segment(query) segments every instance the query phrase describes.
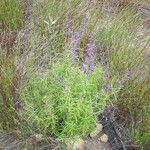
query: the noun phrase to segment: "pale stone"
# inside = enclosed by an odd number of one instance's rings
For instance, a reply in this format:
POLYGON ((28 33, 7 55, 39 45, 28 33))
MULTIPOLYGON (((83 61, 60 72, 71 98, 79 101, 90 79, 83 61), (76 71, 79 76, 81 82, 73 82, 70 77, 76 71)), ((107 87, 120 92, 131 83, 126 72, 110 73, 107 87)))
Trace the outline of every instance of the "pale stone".
POLYGON ((76 137, 72 139, 71 138, 66 140, 65 142, 67 147, 67 150, 84 150, 85 146, 85 141, 82 139, 78 137, 76 137))
POLYGON ((36 141, 41 141, 43 139, 43 135, 41 134, 37 134, 35 135, 36 141))
POLYGON ((103 134, 100 138, 101 141, 106 143, 107 141, 108 143, 108 136, 105 134, 103 134))
POLYGON ((90 137, 93 138, 97 136, 102 130, 103 129, 103 125, 101 124, 97 124, 95 129, 90 133, 90 137))
POLYGON ((97 128, 99 131, 100 133, 102 131, 103 127, 103 125, 99 123, 98 125, 97 123, 97 128))
POLYGON ((73 150, 84 150, 85 148, 85 141, 83 139, 79 139, 74 143, 73 150))

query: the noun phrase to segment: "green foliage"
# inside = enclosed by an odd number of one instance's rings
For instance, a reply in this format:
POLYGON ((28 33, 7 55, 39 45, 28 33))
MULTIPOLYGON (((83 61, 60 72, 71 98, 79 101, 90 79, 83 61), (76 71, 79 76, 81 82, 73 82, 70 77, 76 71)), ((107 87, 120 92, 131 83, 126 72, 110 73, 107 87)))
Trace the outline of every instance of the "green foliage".
MULTIPOLYGON (((97 120, 98 111, 106 105, 106 101, 109 99, 111 103, 118 107, 125 118, 127 118, 127 122, 131 135, 135 142, 143 147, 149 142, 149 106, 149 93, 147 85, 149 81, 149 69, 150 61, 148 60, 145 43, 141 43, 138 33, 142 23, 143 19, 134 8, 126 7, 112 17, 110 17, 107 22, 103 16, 104 7, 106 0, 101 1, 100 4, 85 0, 64 1, 58 0, 45 0, 41 2, 34 2, 31 14, 31 20, 29 20, 29 29, 31 29, 29 33, 21 35, 12 51, 17 51, 17 59, 21 58, 27 75, 20 89, 20 99, 25 107, 17 109, 17 113, 23 118, 21 123, 18 127, 24 135, 32 134, 32 131, 40 132, 42 134, 47 133, 51 134, 60 139, 77 135, 82 136, 87 135, 93 128, 97 120), (97 60, 104 56, 103 61, 106 61, 106 66, 110 75, 106 82, 111 87, 108 91, 101 88, 105 81, 102 82, 102 70, 99 63, 95 62, 96 66, 93 73, 91 70, 88 76, 83 70, 82 65, 88 70, 89 65, 83 63, 87 54, 87 48, 91 47, 96 43, 96 49, 98 53, 95 53, 94 60, 98 54, 102 54, 97 60), (70 60, 69 52, 63 52, 68 44, 72 49, 76 48, 76 55, 80 57, 80 65, 74 65, 72 57, 70 60), (92 32, 94 43, 90 43, 89 34, 92 32), (40 69, 37 71, 32 71, 38 63, 40 69), (70 35, 66 37, 66 32, 69 27, 70 35), (86 17, 88 19, 86 26, 83 22, 86 17), (130 70, 134 70, 128 77, 127 75, 130 70), (77 45, 77 40, 81 40, 80 45, 77 45), (42 66, 47 66, 50 68, 46 69, 42 66), (23 51, 20 58, 20 50, 23 51), (98 33, 96 29, 101 28, 98 33), (99 94, 103 95, 99 99, 99 94), (79 36, 74 34, 78 32, 79 36)), ((0 114, 0 130, 13 128, 16 124, 16 111, 14 105, 14 91, 12 90, 16 84, 13 80, 16 75, 15 72, 14 57, 1 55, 0 58, 0 103, 1 107, 0 114)), ((0 29, 5 30, 16 30, 21 27, 25 14, 25 5, 20 4, 18 0, 0 0, 0 29)), ((0 38, 6 45, 10 43, 12 35, 0 38)), ((14 41, 12 38, 12 46, 14 41)))
POLYGON ((97 119, 98 111, 100 107, 104 107, 107 101, 99 100, 99 91, 98 87, 101 83, 102 76, 102 72, 101 68, 97 66, 94 71, 88 75, 83 72, 79 67, 71 63, 69 58, 64 55, 64 57, 59 59, 53 65, 52 63, 51 69, 47 72, 43 74, 33 73, 30 77, 28 81, 22 86, 21 91, 20 99, 25 103, 26 108, 22 112, 22 114, 28 121, 33 123, 40 131, 45 132, 51 133, 60 138, 68 137, 78 135, 85 135, 90 132, 93 128, 95 124, 97 119))
POLYGON ((0 127, 3 129, 7 129, 7 130, 13 127, 14 127, 15 123, 15 112, 13 100, 11 93, 12 81, 13 76, 15 68, 14 63, 11 57, 5 58, 7 57, 3 54, 1 54, 0 57, 0 102, 1 106, 0 113, 0 127))
POLYGON ((74 12, 76 8, 80 3, 80 1, 79 0, 75 0, 71 2, 69 0, 65 1, 57 0, 49 1, 51 0, 46 0, 41 3, 35 4, 32 11, 31 15, 33 20, 32 23, 35 22, 37 23, 32 24, 32 27, 35 32, 40 36, 46 37, 47 38, 49 43, 51 43, 51 46, 50 51, 54 51, 54 53, 58 52, 62 52, 66 41, 66 17, 67 11, 74 12), (38 26, 38 30, 35 30, 37 28, 38 26))
POLYGON ((127 120, 128 122, 128 126, 131 130, 129 131, 132 132, 132 138, 136 141, 140 141, 140 144, 143 145, 147 142, 147 136, 150 135, 145 132, 147 128, 146 124, 141 122, 141 118, 145 119, 145 113, 147 116, 149 108, 147 107, 149 104, 149 92, 147 87, 149 80, 149 66, 148 68, 150 62, 147 57, 144 43, 143 42, 142 47, 137 35, 140 26, 142 22, 142 18, 136 14, 135 10, 130 8, 124 10, 117 15, 111 20, 109 24, 103 23, 101 25, 101 30, 97 36, 97 43, 101 49, 102 49, 106 55, 108 68, 110 72, 111 76, 107 82, 112 85, 113 92, 115 100, 111 102, 116 106, 117 106, 120 111, 127 120), (143 129, 141 134, 141 125, 143 129), (136 129, 136 134, 134 133, 136 129), (118 84, 121 83, 122 85, 118 84), (137 128, 138 125, 138 130, 137 128))
MULTIPOLYGON (((141 53, 141 49, 138 47, 139 41, 137 40, 137 36, 136 34, 139 28, 139 26, 142 22, 140 16, 136 15, 136 13, 133 9, 129 8, 125 11, 121 12, 108 22, 103 22, 105 23, 97 24, 100 26, 101 30, 97 35, 97 45, 101 48, 99 49, 103 49, 103 53, 105 53, 107 61, 110 71, 113 76, 124 75, 127 71, 127 70, 131 69, 135 67, 135 65, 139 65, 139 63, 135 63, 136 61, 140 61, 142 60, 138 60, 141 53), (134 51, 134 56, 133 54, 134 51)), ((98 52, 101 53, 101 52, 102 51, 98 52)))
POLYGON ((144 116, 141 120, 141 121, 136 128, 133 128, 135 129, 131 132, 130 133, 130 138, 131 136, 133 140, 134 139, 135 144, 139 145, 139 150, 147 150, 149 148, 150 140, 150 125, 149 127, 150 122, 149 117, 150 119, 150 113, 149 111, 150 105, 148 105, 146 106, 148 111, 146 112, 144 112, 144 116))
POLYGON ((17 29, 22 25, 24 16, 24 10, 25 12, 24 8, 21 8, 19 2, 19 0, 0 0, 0 28, 3 29, 17 29))

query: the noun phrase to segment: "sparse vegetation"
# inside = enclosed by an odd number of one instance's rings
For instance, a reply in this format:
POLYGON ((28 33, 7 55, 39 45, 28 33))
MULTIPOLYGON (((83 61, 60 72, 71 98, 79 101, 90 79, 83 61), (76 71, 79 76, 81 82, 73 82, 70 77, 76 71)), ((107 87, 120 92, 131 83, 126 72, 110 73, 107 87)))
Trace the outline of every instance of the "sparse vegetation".
POLYGON ((150 118, 149 113, 150 106, 149 99, 150 99, 148 86, 150 81, 149 76, 150 72, 149 49, 149 43, 150 39, 149 30, 143 31, 143 24, 148 17, 141 14, 135 6, 136 0, 133 3, 125 0, 118 4, 112 4, 117 7, 109 17, 106 17, 108 1, 86 0, 81 1, 79 0, 72 1, 68 0, 52 0, 34 1, 32 5, 29 16, 26 16, 26 9, 28 9, 28 5, 27 1, 7 0, 0 0, 0 63, 0 130, 2 134, 0 134, 0 147, 4 148, 1 143, 3 133, 8 133, 15 130, 15 135, 25 138, 29 136, 32 141, 22 144, 23 147, 33 147, 31 149, 49 142, 48 138, 52 137, 62 142, 65 138, 78 136, 85 137, 89 135, 98 120, 99 111, 107 105, 113 105, 124 119, 125 122, 124 129, 134 144, 138 145, 139 150, 146 148, 150 139, 149 122, 150 118), (41 144, 37 139, 33 142, 37 134, 42 136, 41 144))
POLYGON ((25 1, 20 4, 19 5, 19 0, 14 0, 16 1, 10 0, 1 0, 0 3, 0 29, 11 30, 9 29, 14 30, 15 30, 21 27, 23 22, 23 20, 25 16, 25 1))

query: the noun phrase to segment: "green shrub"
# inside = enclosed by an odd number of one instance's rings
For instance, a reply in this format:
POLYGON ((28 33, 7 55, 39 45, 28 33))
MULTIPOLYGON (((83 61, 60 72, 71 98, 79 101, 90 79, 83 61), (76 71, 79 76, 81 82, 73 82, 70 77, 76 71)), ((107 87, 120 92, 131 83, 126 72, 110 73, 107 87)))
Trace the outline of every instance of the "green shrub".
POLYGON ((93 128, 96 122, 99 109, 105 106, 106 101, 101 99, 99 101, 99 91, 98 87, 101 83, 102 75, 102 71, 99 66, 95 67, 95 70, 88 75, 83 72, 79 67, 71 63, 69 59, 64 54, 64 56, 52 64, 51 68, 48 72, 44 73, 33 73, 29 78, 28 82, 24 83, 21 89, 21 93, 20 98, 25 104, 25 110, 22 111, 22 115, 30 122, 34 124, 41 132, 47 132, 55 135, 60 138, 68 137, 78 135, 85 135, 89 133, 93 128))

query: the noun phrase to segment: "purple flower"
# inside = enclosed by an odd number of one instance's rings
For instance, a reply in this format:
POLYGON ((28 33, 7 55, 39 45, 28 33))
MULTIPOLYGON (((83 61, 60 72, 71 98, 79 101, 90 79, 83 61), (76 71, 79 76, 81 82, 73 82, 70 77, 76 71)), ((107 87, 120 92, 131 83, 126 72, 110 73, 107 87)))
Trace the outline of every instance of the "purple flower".
POLYGON ((128 71, 126 75, 129 76, 139 68, 132 68, 132 69, 128 71))
POLYGON ((113 86, 109 85, 105 87, 104 88, 104 89, 106 92, 110 90, 112 87, 113 86))
POLYGON ((94 72, 94 68, 93 68, 92 64, 89 63, 88 65, 88 69, 93 72, 94 72))
POLYGON ((85 64, 88 64, 90 61, 89 57, 86 56, 85 59, 85 64))
POLYGON ((102 32, 102 28, 100 27, 99 26, 98 32, 102 32))
POLYGON ((44 58, 40 56, 39 58, 41 62, 41 63, 45 63, 45 62, 44 58))
POLYGON ((126 81, 127 81, 131 78, 129 76, 126 76, 126 81))
POLYGON ((121 79, 119 82, 120 86, 122 87, 124 83, 124 79, 121 79))
POLYGON ((94 49, 95 51, 96 46, 93 39, 93 35, 90 33, 89 37, 89 41, 91 41, 86 45, 88 46, 87 51, 89 57, 92 58, 93 54, 94 49))
POLYGON ((81 37, 82 35, 85 30, 87 26, 88 20, 87 16, 86 18, 83 19, 81 24, 80 31, 81 37))
POLYGON ((129 70, 127 73, 127 75, 131 75, 133 72, 133 70, 129 70))
POLYGON ((69 37, 70 37, 71 31, 71 17, 70 19, 71 15, 70 11, 68 11, 66 15, 66 36, 69 37))
POLYGON ((97 47, 93 44, 90 43, 86 45, 88 46, 87 52, 89 57, 90 57, 94 56, 92 55, 93 53, 93 50, 97 47))
POLYGON ((85 67, 83 69, 84 74, 87 74, 87 71, 85 67))
POLYGON ((137 77, 143 74, 144 74, 145 71, 143 70, 139 72, 134 75, 134 77, 137 77))
POLYGON ((77 41, 77 45, 80 46, 81 42, 81 36, 78 32, 74 32, 74 35, 77 41))
POLYGON ((83 33, 84 33, 87 23, 88 19, 86 18, 82 21, 80 29, 80 33, 79 34, 76 30, 74 33, 74 35, 77 41, 77 46, 80 46, 83 33))
POLYGON ((91 32, 89 35, 89 39, 90 43, 93 43, 93 34, 91 32))
POLYGON ((127 72, 127 76, 132 74, 136 71, 138 71, 142 69, 143 69, 144 65, 142 63, 142 65, 135 68, 133 68, 127 72))
POLYGON ((25 104, 23 102, 19 102, 19 109, 25 109, 25 104))
POLYGON ((134 68, 130 70, 126 73, 125 81, 126 79, 126 81, 130 80, 130 77, 134 71, 136 71, 137 68, 134 68))
POLYGON ((81 22, 80 33, 76 32, 78 31, 74 32, 74 35, 77 41, 77 46, 80 46, 81 42, 82 36, 86 28, 88 20, 88 18, 84 18, 86 19, 83 19, 82 24, 81 22))

